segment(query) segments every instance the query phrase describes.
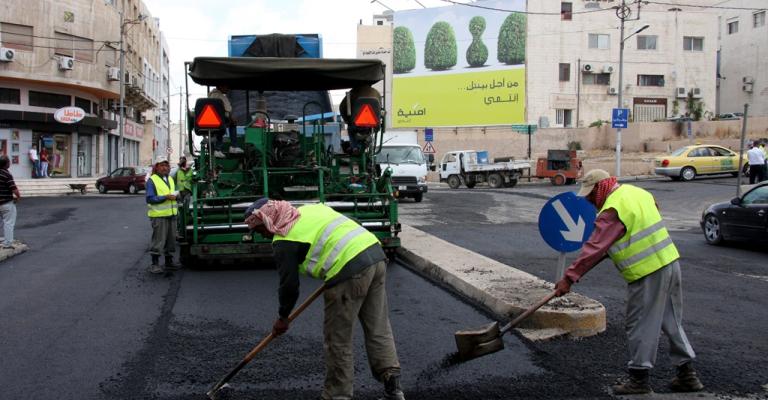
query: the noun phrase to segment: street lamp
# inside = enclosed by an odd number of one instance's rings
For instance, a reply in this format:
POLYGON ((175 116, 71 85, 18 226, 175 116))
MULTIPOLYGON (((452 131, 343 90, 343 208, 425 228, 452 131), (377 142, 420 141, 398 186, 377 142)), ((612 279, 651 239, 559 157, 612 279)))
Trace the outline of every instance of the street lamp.
POLYGON ((136 24, 146 19, 146 15, 139 14, 138 18, 129 20, 124 20, 124 9, 121 8, 118 12, 120 20, 120 39, 119 43, 120 61, 120 86, 119 97, 120 107, 119 135, 118 148, 118 167, 124 166, 124 136, 125 114, 125 108, 124 104, 125 96, 125 63, 124 40, 124 36, 126 32, 125 26, 131 24, 136 24))

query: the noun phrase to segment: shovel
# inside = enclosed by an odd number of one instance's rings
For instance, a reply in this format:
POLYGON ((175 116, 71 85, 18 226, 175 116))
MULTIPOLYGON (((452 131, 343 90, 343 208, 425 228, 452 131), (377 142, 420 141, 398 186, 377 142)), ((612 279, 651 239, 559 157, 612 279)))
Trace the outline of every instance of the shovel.
MULTIPOLYGON (((218 392, 226 385, 228 381, 232 378, 256 356, 261 351, 276 337, 273 333, 270 333, 241 360, 235 368, 234 368, 211 389, 206 393, 210 400, 216 400, 218 392)), ((297 308, 289 315, 288 319, 289 323, 293 321, 302 312, 325 290, 326 286, 322 285, 317 289, 297 308)))
POLYGON ((458 350, 458 356, 460 361, 466 361, 502 350, 504 346, 502 335, 509 331, 537 310, 555 297, 556 292, 553 291, 506 325, 500 329, 498 321, 478 328, 459 331, 455 333, 455 339, 458 350))

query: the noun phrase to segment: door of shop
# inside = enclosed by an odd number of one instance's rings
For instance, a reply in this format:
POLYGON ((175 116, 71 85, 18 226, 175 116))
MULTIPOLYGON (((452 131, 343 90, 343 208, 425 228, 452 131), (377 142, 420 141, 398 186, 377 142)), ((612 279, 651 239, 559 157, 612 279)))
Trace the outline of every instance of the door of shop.
POLYGON ((44 149, 47 154, 48 163, 47 174, 51 177, 70 177, 70 148, 71 136, 67 134, 33 132, 33 143, 38 145, 39 152, 43 152, 44 149))
POLYGON ((93 139, 91 135, 84 135, 80 134, 78 138, 77 157, 77 173, 78 177, 91 177, 92 155, 92 144, 93 139))

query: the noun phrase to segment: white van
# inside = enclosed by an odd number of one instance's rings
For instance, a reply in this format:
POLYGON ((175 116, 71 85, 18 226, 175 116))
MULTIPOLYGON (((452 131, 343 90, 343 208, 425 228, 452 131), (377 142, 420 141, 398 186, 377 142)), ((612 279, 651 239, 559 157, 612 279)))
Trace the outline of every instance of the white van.
POLYGON ((376 160, 383 173, 388 167, 392 169, 392 181, 393 189, 397 191, 400 198, 411 197, 417 202, 421 202, 427 190, 426 178, 428 170, 428 162, 416 140, 417 131, 388 131, 384 135, 381 151, 376 156, 376 160))

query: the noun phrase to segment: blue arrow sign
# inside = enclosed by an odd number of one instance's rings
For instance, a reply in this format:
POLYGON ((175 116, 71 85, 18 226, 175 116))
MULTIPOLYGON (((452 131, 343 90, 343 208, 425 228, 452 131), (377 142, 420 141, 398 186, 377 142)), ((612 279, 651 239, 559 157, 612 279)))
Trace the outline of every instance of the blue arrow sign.
POLYGON ((612 128, 620 128, 624 129, 628 128, 629 110, 625 108, 613 108, 612 115, 612 128))
POLYGON ((547 244, 558 252, 570 252, 578 250, 591 234, 594 228, 594 222, 596 218, 596 211, 593 205, 583 198, 577 196, 572 192, 566 192, 551 198, 542 209, 539 215, 539 230, 542 237, 547 244))

